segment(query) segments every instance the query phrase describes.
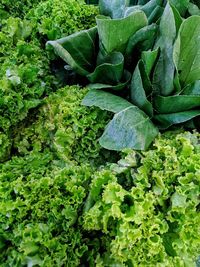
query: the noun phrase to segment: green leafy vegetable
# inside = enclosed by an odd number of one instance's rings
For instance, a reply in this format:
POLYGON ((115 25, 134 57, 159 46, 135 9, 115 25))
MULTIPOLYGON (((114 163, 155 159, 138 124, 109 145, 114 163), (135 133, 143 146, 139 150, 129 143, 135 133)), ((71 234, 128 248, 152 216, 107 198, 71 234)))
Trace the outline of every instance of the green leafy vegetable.
POLYGON ((100 145, 106 149, 115 150, 121 150, 128 147, 133 148, 137 150, 146 150, 152 142, 157 134, 158 134, 158 130, 154 126, 150 120, 148 116, 147 116, 139 109, 135 106, 131 106, 115 114, 114 118, 110 121, 100 139, 100 145))
MULTIPOLYGON (((67 40, 71 38, 73 47, 81 40, 82 32, 65 38, 62 44, 63 50, 58 53, 65 61, 65 54, 77 60, 71 62, 67 61, 73 69, 87 78, 89 83, 88 87, 93 91, 83 100, 83 104, 90 106, 96 106, 120 114, 115 114, 113 119, 106 128, 100 142, 103 147, 114 150, 121 150, 126 147, 137 149, 146 149, 156 135, 157 128, 166 129, 175 124, 195 126, 193 119, 199 115, 199 94, 198 85, 200 69, 199 51, 200 47, 198 40, 199 34, 200 16, 189 16, 189 1, 154 1, 136 1, 134 6, 129 7, 127 1, 101 1, 100 3, 101 15, 96 17, 98 38, 93 41, 95 48, 90 49, 91 53, 87 48, 80 50, 81 57, 77 57, 77 51, 69 50, 67 40), (93 63, 93 69, 85 68, 86 72, 77 70, 81 58, 86 58, 88 63, 93 63), (149 137, 146 130, 138 126, 138 121, 141 120, 141 125, 145 125, 147 115, 149 137), (105 90, 102 94, 97 90, 105 90), (112 99, 110 93, 114 94, 112 99)), ((61 40, 47 43, 51 45, 61 40)))
POLYGON ((92 29, 82 31, 61 39, 54 41, 49 41, 46 46, 52 46, 54 49, 57 55, 58 55, 64 59, 66 63, 68 63, 75 71, 81 75, 87 75, 93 68, 92 63, 94 62, 95 58, 95 42, 97 30, 96 28, 92 28, 92 29), (73 57, 70 55, 73 54, 73 57), (84 42, 84 46, 82 45, 84 42))
POLYGON ((191 16, 183 22, 180 28, 178 37, 175 44, 174 49, 174 61, 176 65, 177 70, 179 73, 180 81, 182 84, 184 86, 194 82, 197 80, 200 80, 200 48, 198 40, 199 40, 200 30, 200 17, 198 16, 191 16))
POLYGON ((200 240, 197 234, 200 230, 199 222, 200 218, 199 207, 199 192, 200 182, 198 172, 200 163, 199 154, 200 149, 199 142, 199 134, 186 132, 182 133, 173 133, 169 132, 164 135, 156 138, 154 146, 146 152, 138 153, 130 149, 124 152, 124 155, 118 164, 113 164, 102 170, 94 174, 90 187, 90 191, 85 205, 84 226, 88 234, 93 230, 94 236, 98 235, 103 245, 103 249, 97 252, 95 262, 100 266, 112 266, 116 265, 127 266, 179 266, 183 265, 188 266, 196 266, 196 261, 200 253, 199 244, 200 240))

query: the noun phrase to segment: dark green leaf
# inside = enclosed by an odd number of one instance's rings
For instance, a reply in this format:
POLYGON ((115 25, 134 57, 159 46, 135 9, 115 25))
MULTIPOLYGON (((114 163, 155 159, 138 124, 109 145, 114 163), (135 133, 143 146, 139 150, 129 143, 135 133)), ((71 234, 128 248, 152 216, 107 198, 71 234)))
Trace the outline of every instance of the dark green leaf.
POLYGON ((121 79, 123 74, 124 64, 124 59, 123 55, 119 52, 113 52, 113 53, 109 55, 104 58, 104 61, 101 65, 97 66, 93 73, 87 75, 87 77, 91 83, 100 83, 111 84, 115 84, 119 83, 121 79))
POLYGON ((90 106, 96 106, 103 110, 107 110, 113 112, 113 113, 117 113, 127 108, 128 107, 133 106, 131 103, 124 99, 120 97, 104 91, 100 90, 90 90, 85 97, 82 102, 83 105, 90 106))
POLYGON ((155 38, 156 32, 157 34, 158 27, 156 24, 152 24, 147 26, 146 26, 137 31, 133 36, 131 36, 128 42, 125 54, 126 56, 130 56, 132 53, 135 47, 140 43, 141 43, 140 45, 144 46, 144 42, 145 42, 145 47, 141 50, 147 50, 151 48, 153 44, 155 38))
POLYGON ((153 22, 159 23, 158 22, 164 11, 164 8, 159 6, 157 6, 148 18, 148 20, 149 24, 153 22))
POLYGON ((145 71, 144 65, 142 61, 140 60, 135 69, 132 77, 131 86, 131 102, 142 110, 151 117, 153 116, 153 109, 152 105, 147 98, 148 95, 146 95, 151 89, 151 84, 145 84, 145 79, 147 82, 148 78, 148 77, 145 71), (147 91, 147 92, 145 91, 146 89, 147 91))
POLYGON ((173 84, 174 74, 175 68, 173 60, 173 43, 176 36, 176 29, 174 15, 172 10, 169 4, 167 4, 160 22, 160 38, 157 43, 156 47, 160 47, 161 53, 154 72, 153 83, 156 92, 157 92, 162 95, 166 96, 172 93, 173 89, 173 84))
POLYGON ((122 79, 120 82, 115 85, 99 83, 93 83, 88 85, 88 88, 91 89, 110 89, 115 91, 119 91, 125 88, 129 83, 131 79, 131 75, 130 72, 129 72, 125 70, 123 74, 122 79))
POLYGON ((147 25, 147 19, 145 13, 139 10, 122 19, 116 19, 112 20, 100 15, 96 17, 96 19, 98 30, 100 40, 107 53, 110 53, 114 51, 118 51, 123 53, 125 51, 127 43, 130 37, 137 31, 143 27, 147 25))
POLYGON ((185 86, 196 81, 196 80, 200 80, 200 44, 199 40, 200 32, 200 16, 192 16, 188 18, 182 23, 182 24, 179 31, 179 34, 174 46, 174 60, 177 70, 179 74, 180 80, 182 86, 185 86))
POLYGON ((81 75, 86 75, 93 70, 94 67, 93 67, 96 61, 95 56, 96 58, 96 46, 97 32, 97 28, 95 27, 88 30, 84 30, 63 38, 53 41, 48 41, 47 43, 47 47, 51 46, 53 47, 56 54, 62 58, 65 62, 71 66, 74 71, 81 75))
POLYGON ((160 129, 164 130, 175 124, 183 123, 188 121, 200 115, 200 110, 193 110, 191 111, 186 111, 177 113, 165 114, 158 115, 154 116, 155 121, 159 128, 160 129))
POLYGON ((145 13, 148 19, 149 25, 154 22, 155 22, 160 18, 162 14, 164 9, 161 7, 162 3, 162 0, 151 0, 149 1, 148 1, 145 5, 141 7, 141 11, 142 9, 145 13))
POLYGON ((109 123, 104 132, 104 133, 100 139, 100 145, 105 148, 111 150, 122 150, 126 148, 130 148, 138 150, 146 150, 152 142, 158 133, 157 128, 153 125, 148 116, 135 106, 130 106, 115 115, 111 122, 109 123))
POLYGON ((190 84, 184 88, 181 94, 186 95, 200 95, 200 80, 195 81, 194 83, 190 84))
POLYGON ((199 107, 200 109, 200 96, 194 95, 176 95, 174 96, 167 96, 169 97, 158 96, 154 98, 154 106, 158 113, 174 113, 188 110, 199 107))
POLYGON ((149 77, 150 77, 151 72, 154 66, 158 55, 159 49, 154 49, 156 50, 148 51, 143 51, 141 57, 144 63, 146 72, 149 77))

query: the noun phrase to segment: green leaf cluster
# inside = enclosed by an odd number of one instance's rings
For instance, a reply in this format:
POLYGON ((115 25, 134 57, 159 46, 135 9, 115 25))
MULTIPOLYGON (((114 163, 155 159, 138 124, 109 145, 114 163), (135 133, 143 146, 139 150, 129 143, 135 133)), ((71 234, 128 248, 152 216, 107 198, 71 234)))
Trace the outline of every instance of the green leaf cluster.
POLYGON ((22 266, 72 266, 80 266, 80 259, 87 249, 87 246, 82 238, 81 227, 77 227, 77 221, 87 193, 87 185, 90 179, 91 173, 91 168, 86 164, 79 166, 66 166, 55 160, 52 153, 47 149, 42 153, 34 151, 23 157, 13 157, 12 160, 0 165, 0 263, 2 267, 11 266, 21 267, 22 266))
POLYGON ((10 16, 23 18, 26 14, 31 8, 36 6, 38 3, 42 1, 43 0, 15 0, 14 2, 11 0, 1 0, 0 5, 0 22, 2 19, 9 18, 10 16))
POLYGON ((96 106, 116 113, 106 128, 100 140, 100 144, 106 149, 115 150, 121 150, 128 147, 140 150, 146 150, 157 135, 159 129, 164 130, 175 124, 186 124, 195 129, 195 118, 200 115, 199 81, 200 77, 199 51, 200 47, 198 40, 200 32, 200 16, 190 12, 190 0, 178 1, 174 0, 168 1, 140 1, 133 6, 129 7, 127 1, 109 1, 103 0, 99 2, 101 15, 96 16, 97 26, 60 39, 47 42, 47 47, 51 48, 76 72, 80 75, 86 76, 89 84, 90 91, 83 101, 83 105, 96 106), (117 108, 120 102, 121 109, 117 108))
POLYGON ((96 172, 93 176, 90 186, 89 194, 84 207, 84 227, 89 233, 93 231, 99 236, 101 249, 98 252, 96 258, 90 261, 90 266, 164 266, 168 267, 177 266, 196 266, 195 262, 200 252, 199 247, 199 234, 200 229, 199 222, 200 218, 199 207, 200 202, 199 195, 200 186, 199 171, 200 163, 199 154, 200 150, 199 141, 199 134, 186 132, 180 133, 173 133, 169 132, 164 135, 156 138, 154 145, 146 152, 139 153, 129 149, 123 152, 123 156, 117 164, 112 164, 103 170, 96 172))
POLYGON ((58 32, 54 31, 56 38, 60 37, 64 34, 70 34, 75 31, 90 27, 93 25, 95 15, 97 14, 97 9, 86 5, 82 2, 64 0, 58 1, 52 1, 44 1, 30 10, 24 19, 16 18, 11 16, 7 19, 3 20, 0 31, 0 45, 1 49, 0 54, 0 137, 1 140, 8 140, 0 148, 0 161, 3 161, 9 157, 11 150, 14 136, 19 124, 28 117, 30 112, 37 108, 41 104, 44 97, 48 95, 62 86, 62 79, 66 79, 61 74, 57 74, 57 70, 49 61, 47 52, 44 48, 47 36, 52 36, 51 29, 59 29, 58 32), (60 29, 65 28, 63 32, 60 29), (59 77, 59 81, 55 77, 59 77))
POLYGON ((47 0, 45 1, 41 1, 37 6, 27 13, 26 18, 32 20, 36 25, 36 30, 45 40, 52 39, 56 39, 73 33, 82 30, 87 29, 95 25, 95 17, 98 13, 98 8, 93 6, 86 5, 84 0, 78 0, 80 1, 72 0, 47 0))
POLYGON ((19 127, 13 141, 13 148, 21 155, 26 155, 33 151, 42 152, 45 148, 50 148, 55 157, 69 164, 74 163, 79 164, 88 162, 92 166, 98 166, 104 163, 108 160, 115 160, 115 154, 112 155, 113 159, 112 159, 109 151, 102 149, 98 141, 98 140, 102 133, 104 128, 110 119, 112 115, 106 111, 102 111, 95 107, 89 110, 86 106, 81 105, 81 101, 88 91, 87 89, 81 88, 78 86, 69 86, 60 89, 46 98, 43 104, 37 113, 37 116, 33 115, 29 122, 22 123, 19 127))
MULTIPOLYGON (((37 107, 41 103, 41 99, 49 92, 52 91, 51 85, 55 83, 55 79, 51 73, 49 66, 49 61, 44 50, 41 47, 39 41, 31 38, 31 33, 33 26, 30 22, 20 20, 22 19, 10 17, 5 23, 0 33, 0 43, 2 50, 0 73, 0 130, 1 134, 6 134, 11 140, 12 138, 13 130, 19 122, 26 118, 30 109, 37 107)), ((0 160, 4 160, 4 158, 1 154, 0 160)))

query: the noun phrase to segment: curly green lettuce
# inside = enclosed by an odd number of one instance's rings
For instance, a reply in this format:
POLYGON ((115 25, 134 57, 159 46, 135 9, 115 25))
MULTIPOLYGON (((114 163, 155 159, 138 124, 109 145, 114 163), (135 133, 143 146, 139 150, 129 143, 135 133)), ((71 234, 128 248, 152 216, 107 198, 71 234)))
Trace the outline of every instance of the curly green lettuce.
POLYGON ((196 266, 196 261, 200 252, 200 223, 200 211, 199 213, 200 201, 199 195, 200 189, 200 177, 199 173, 200 165, 200 156, 199 158, 200 147, 199 143, 200 135, 187 132, 177 134, 167 133, 161 137, 157 138, 154 145, 149 151, 140 153, 132 151, 127 151, 124 157, 116 164, 111 165, 107 170, 100 171, 94 174, 90 188, 90 192, 85 205, 84 228, 89 232, 94 231, 99 236, 102 243, 105 238, 108 240, 98 254, 95 261, 95 266, 161 266, 171 267, 182 266, 196 266))
POLYGON ((43 0, 15 0, 14 2, 11 0, 1 0, 0 5, 0 22, 1 20, 2 19, 7 18, 10 16, 23 18, 29 10, 43 0))
MULTIPOLYGON (((15 18, 11 16, 6 20, 2 21, 0 32, 0 48, 1 46, 0 58, 0 135, 6 135, 11 144, 20 123, 25 119, 29 120, 30 113, 40 105, 45 97, 63 85, 63 79, 66 83, 65 71, 60 71, 62 78, 58 80, 58 76, 55 72, 48 58, 48 54, 44 46, 44 39, 52 30, 56 32, 58 28, 61 35, 60 29, 64 27, 63 34, 70 34, 75 31, 84 29, 93 25, 97 9, 91 6, 86 6, 83 1, 79 2, 72 0, 53 1, 49 0, 42 3, 30 10, 29 15, 25 15, 25 19, 15 18), (51 25, 46 22, 50 19, 51 25)), ((5 161, 12 152, 10 145, 5 148, 0 147, 0 161, 5 161)))
POLYGON ((55 266, 80 266, 80 262, 81 258, 88 248, 82 239, 81 227, 77 227, 77 220, 80 214, 88 189, 87 185, 91 176, 91 168, 85 164, 78 167, 73 165, 69 166, 63 165, 60 161, 56 161, 49 150, 45 150, 44 153, 32 152, 23 157, 13 157, 12 160, 0 165, 0 264, 2 267, 11 266, 19 267, 24 266, 40 266, 44 267, 55 266))
POLYGON ((30 150, 42 151, 46 147, 50 147, 59 159, 61 159, 66 162, 75 162, 79 164, 81 163, 88 162, 93 165, 100 165, 110 158, 110 152, 101 148, 98 139, 111 115, 107 112, 96 108, 90 109, 80 104, 87 91, 87 89, 76 86, 67 86, 50 95, 45 101, 44 105, 40 109, 35 121, 24 127, 23 124, 21 129, 14 139, 14 146, 21 155, 29 153, 30 150))
POLYGON ((45 38, 53 40, 54 39, 60 38, 78 31, 86 29, 95 26, 95 17, 98 13, 98 8, 91 5, 86 5, 84 0, 45 0, 47 1, 42 1, 38 4, 36 8, 34 8, 27 14, 26 18, 30 19, 36 23, 36 30, 39 34, 45 38))

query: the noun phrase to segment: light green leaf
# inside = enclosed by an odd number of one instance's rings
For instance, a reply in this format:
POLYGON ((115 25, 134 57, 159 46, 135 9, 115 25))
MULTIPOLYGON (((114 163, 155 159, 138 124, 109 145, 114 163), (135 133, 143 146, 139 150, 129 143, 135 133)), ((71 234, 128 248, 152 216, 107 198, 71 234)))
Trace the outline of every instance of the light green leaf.
POLYGON ((104 91, 100 90, 90 90, 85 97, 82 102, 83 105, 88 106, 96 106, 103 110, 107 110, 115 113, 119 112, 127 108, 128 107, 132 106, 132 104, 126 100, 120 97, 104 91))
POLYGON ((175 5, 175 7, 183 17, 184 15, 187 10, 190 0, 171 0, 169 1, 174 7, 175 5))
POLYGON ((190 14, 191 15, 200 15, 200 8, 196 5, 192 3, 189 3, 188 11, 190 14))
POLYGON ((147 25, 147 19, 145 13, 142 11, 138 10, 131 14, 127 17, 122 19, 108 19, 108 17, 98 15, 96 18, 97 25, 100 41, 108 54, 114 51, 118 51, 123 53, 125 51, 127 43, 130 37, 137 31, 143 27, 147 25))
POLYGON ((134 106, 130 106, 115 115, 106 128, 100 140, 100 145, 105 148, 111 150, 115 150, 119 151, 126 148, 130 148, 138 150, 146 150, 152 142, 158 133, 157 129, 152 123, 147 115, 141 111, 138 107, 134 106))
POLYGON ((53 41, 48 41, 47 43, 47 47, 53 47, 56 54, 62 58, 66 63, 70 65, 72 69, 81 75, 85 75, 89 74, 89 72, 93 71, 94 65, 96 61, 96 44, 95 44, 97 36, 97 28, 95 27, 88 30, 84 30, 63 38, 53 41))
POLYGON ((196 80, 200 80, 200 43, 199 39, 200 33, 200 16, 191 16, 184 21, 180 27, 179 34, 174 46, 173 56, 176 67, 179 74, 181 85, 185 86, 196 81, 196 80))

